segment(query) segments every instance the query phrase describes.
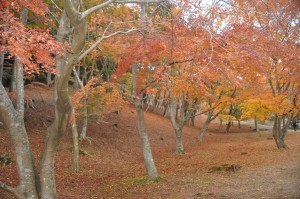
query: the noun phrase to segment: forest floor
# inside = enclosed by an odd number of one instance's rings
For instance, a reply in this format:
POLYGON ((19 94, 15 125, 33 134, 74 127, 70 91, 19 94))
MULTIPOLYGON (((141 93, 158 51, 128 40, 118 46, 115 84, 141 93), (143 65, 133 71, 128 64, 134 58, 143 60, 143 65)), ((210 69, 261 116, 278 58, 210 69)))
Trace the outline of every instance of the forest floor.
MULTIPOLYGON (((236 126, 232 127, 229 134, 224 133, 225 125, 220 128, 218 123, 213 123, 205 134, 203 143, 199 143, 196 138, 204 118, 198 117, 195 127, 184 127, 183 134, 183 139, 186 155, 174 155, 175 145, 175 133, 168 118, 164 118, 149 111, 145 115, 146 128, 149 135, 154 158, 160 178, 157 182, 147 180, 147 174, 143 158, 141 144, 137 127, 137 117, 134 108, 129 105, 124 107, 120 114, 112 113, 108 114, 100 121, 90 119, 87 133, 92 139, 91 145, 88 141, 80 141, 80 147, 86 154, 80 156, 80 173, 71 173, 71 162, 72 136, 69 128, 62 141, 56 157, 56 174, 58 198, 63 199, 118 198, 169 198, 246 199, 300 199, 300 133, 291 131, 287 135, 286 142, 289 148, 285 150, 277 149, 270 130, 266 130, 258 134, 246 124, 240 129, 236 126), (224 165, 238 165, 242 167, 235 171, 219 170, 224 165)), ((46 129, 54 118, 53 105, 50 96, 52 96, 50 89, 46 92, 40 88, 29 88, 27 93, 35 98, 35 109, 26 109, 25 122, 34 155, 37 163, 43 149, 46 129)), ((17 185, 18 180, 15 161, 8 165, 0 165, 0 180, 12 186, 17 185)), ((3 127, 0 126, 0 155, 7 153, 13 158, 13 152, 9 138, 3 127)), ((0 198, 6 199, 14 197, 0 189, 0 198)), ((80 127, 80 118, 78 122, 80 127)))

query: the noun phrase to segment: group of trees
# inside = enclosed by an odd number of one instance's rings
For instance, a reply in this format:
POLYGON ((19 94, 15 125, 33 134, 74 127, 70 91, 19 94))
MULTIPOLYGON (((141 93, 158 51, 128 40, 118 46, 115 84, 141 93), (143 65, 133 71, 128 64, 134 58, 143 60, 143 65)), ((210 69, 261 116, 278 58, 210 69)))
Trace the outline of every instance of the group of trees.
MULTIPOLYGON (((3 62, 5 51, 14 59, 13 81, 15 81, 16 107, 11 101, 1 81, 0 84, 0 118, 11 138, 15 154, 19 177, 19 186, 12 187, 0 182, 0 187, 11 192, 19 198, 56 198, 54 163, 55 154, 69 122, 73 122, 72 126, 74 145, 78 147, 78 139, 76 121, 77 112, 84 114, 85 126, 81 137, 86 139, 87 102, 97 103, 95 96, 110 94, 119 98, 121 93, 125 99, 134 103, 138 116, 138 125, 144 152, 144 156, 150 178, 155 180, 158 176, 151 152, 150 144, 144 124, 145 101, 151 102, 152 107, 164 107, 165 113, 170 112, 170 119, 176 135, 176 154, 183 154, 182 133, 184 125, 191 121, 193 125, 196 115, 207 114, 207 119, 197 138, 202 141, 204 133, 211 121, 218 117, 227 121, 227 133, 233 120, 255 118, 262 121, 270 117, 274 120, 273 135, 278 149, 286 148, 285 138, 288 126, 293 119, 299 116, 300 71, 299 62, 300 5, 296 0, 262 1, 215 0, 208 4, 203 1, 120 0, 96 1, 65 0, 61 1, 22 1, 4 0, 0 6, 0 25, 1 51, 0 79, 3 75, 3 62), (53 123, 48 127, 44 150, 42 154, 39 173, 37 172, 24 122, 24 78, 31 78, 42 73, 54 74, 54 85, 55 117, 53 123), (71 100, 68 92, 70 79, 79 90, 75 101, 71 100), (111 91, 118 90, 119 94, 111 91)), ((94 106, 104 106, 108 100, 103 97, 100 104, 94 106)), ((74 163, 74 172, 79 170, 78 164, 74 163)))

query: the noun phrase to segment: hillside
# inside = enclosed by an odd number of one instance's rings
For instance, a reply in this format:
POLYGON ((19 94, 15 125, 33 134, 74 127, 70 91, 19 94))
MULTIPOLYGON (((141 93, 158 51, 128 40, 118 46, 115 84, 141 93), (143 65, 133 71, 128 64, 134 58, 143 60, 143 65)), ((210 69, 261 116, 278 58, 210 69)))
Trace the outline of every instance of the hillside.
MULTIPOLYGON (((203 118, 197 118, 196 127, 185 127, 183 137, 186 155, 175 155, 175 134, 168 119, 148 111, 145 116, 146 120, 146 127, 150 137, 155 162, 161 178, 158 182, 149 182, 145 177, 147 173, 143 161, 141 145, 137 128, 137 122, 135 110, 129 105, 124 107, 120 114, 111 113, 105 116, 102 121, 90 120, 87 135, 93 139, 91 144, 87 141, 80 142, 81 148, 87 153, 80 156, 80 163, 81 171, 76 174, 71 173, 71 134, 69 129, 64 138, 56 157, 56 170, 58 198, 64 199, 87 198, 231 198, 273 198, 284 198, 293 199, 300 198, 300 136, 299 132, 290 132, 287 137, 288 150, 278 150, 270 132, 265 130, 259 135, 246 125, 241 128, 234 126, 229 134, 224 134, 224 127, 219 129, 219 123, 212 124, 205 136, 203 144, 196 141, 196 136, 202 123, 203 118), (237 172, 219 170, 223 164, 242 166, 237 172)), ((27 92, 35 99, 35 109, 26 109, 26 125, 34 155, 37 161, 43 149, 44 140, 46 129, 53 119, 53 107, 51 99, 52 94, 50 90, 41 88, 27 88, 27 92)), ((11 185, 17 185, 17 177, 15 163, 5 166, 0 166, 0 180, 11 185)), ((0 127, 0 154, 13 154, 9 139, 3 127, 0 127)), ((0 190, 0 198, 14 198, 10 194, 0 190)))

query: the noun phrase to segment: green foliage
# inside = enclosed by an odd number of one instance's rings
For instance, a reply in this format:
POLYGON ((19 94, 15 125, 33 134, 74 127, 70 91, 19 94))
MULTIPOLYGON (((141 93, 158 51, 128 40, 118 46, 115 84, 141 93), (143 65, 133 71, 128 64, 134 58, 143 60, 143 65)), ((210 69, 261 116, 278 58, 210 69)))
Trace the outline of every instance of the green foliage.
POLYGON ((6 153, 1 155, 0 156, 0 164, 3 165, 8 165, 12 163, 12 160, 10 156, 8 156, 10 155, 6 153))

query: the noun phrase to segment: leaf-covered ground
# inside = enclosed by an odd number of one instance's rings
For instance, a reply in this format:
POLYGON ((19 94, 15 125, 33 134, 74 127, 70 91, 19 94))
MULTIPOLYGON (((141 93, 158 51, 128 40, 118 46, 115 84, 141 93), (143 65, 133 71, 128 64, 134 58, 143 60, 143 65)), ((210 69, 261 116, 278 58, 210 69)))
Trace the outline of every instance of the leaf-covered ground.
MULTIPOLYGON (((157 183, 147 180, 141 145, 137 128, 136 114, 132 106, 125 106, 120 115, 113 113, 107 114, 102 121, 90 120, 87 135, 93 139, 91 144, 87 141, 80 142, 81 148, 86 154, 81 156, 80 161, 81 171, 75 175, 71 171, 71 134, 69 129, 63 140, 56 157, 56 171, 58 198, 64 199, 87 198, 222 198, 232 199, 236 198, 245 199, 261 198, 278 199, 286 198, 291 199, 300 199, 300 132, 289 132, 286 139, 289 149, 279 151, 276 147, 270 131, 264 131, 259 135, 246 125, 240 129, 235 125, 228 134, 223 133, 225 126, 220 127, 217 123, 212 124, 205 135, 203 143, 199 143, 196 139, 199 128, 202 124, 203 118, 197 118, 196 127, 185 127, 183 137, 186 155, 175 155, 175 134, 168 119, 147 111, 146 116, 146 125, 150 138, 155 161, 160 177, 157 183), (240 169, 235 172, 218 169, 225 165, 241 165, 240 169)), ((46 129, 53 119, 53 106, 49 98, 50 94, 46 95, 45 90, 41 92, 37 88, 28 91, 34 96, 36 109, 26 109, 26 125, 37 163, 43 148, 46 129)), ((0 180, 10 185, 16 185, 18 180, 16 171, 15 162, 7 166, 0 166, 0 180)), ((2 127, 0 127, 0 155, 7 153, 14 157, 9 138, 2 127)), ((10 194, 0 190, 0 198, 14 198, 10 194)), ((77 121, 80 125, 80 117, 77 121)))

